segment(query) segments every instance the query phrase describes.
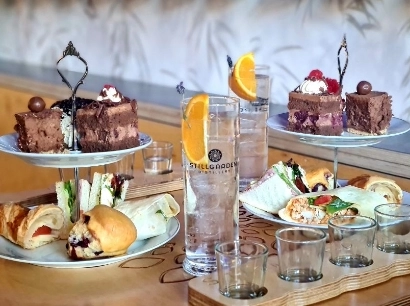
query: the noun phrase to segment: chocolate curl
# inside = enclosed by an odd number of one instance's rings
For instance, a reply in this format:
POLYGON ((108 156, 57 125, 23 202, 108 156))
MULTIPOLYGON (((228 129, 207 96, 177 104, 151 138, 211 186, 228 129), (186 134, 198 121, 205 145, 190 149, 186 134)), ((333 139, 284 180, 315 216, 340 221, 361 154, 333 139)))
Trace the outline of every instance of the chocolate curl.
POLYGON ((347 47, 346 36, 345 33, 341 44, 338 50, 338 63, 339 81, 340 87, 342 87, 343 78, 348 64, 348 52, 347 47), (340 56, 342 50, 343 48, 346 54, 346 61, 344 65, 343 70, 341 69, 340 56))
POLYGON ((176 87, 177 92, 182 95, 184 94, 185 90, 184 85, 183 87, 183 82, 181 81, 176 87))
POLYGON ((233 69, 231 68, 233 68, 233 63, 231 58, 228 54, 227 56, 227 60, 229 68, 233 69))

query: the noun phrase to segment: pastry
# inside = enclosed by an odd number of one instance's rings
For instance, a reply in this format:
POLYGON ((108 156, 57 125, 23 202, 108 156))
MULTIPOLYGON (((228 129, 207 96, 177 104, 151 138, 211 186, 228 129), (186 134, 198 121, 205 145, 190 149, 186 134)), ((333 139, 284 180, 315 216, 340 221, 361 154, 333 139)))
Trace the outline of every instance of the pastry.
POLYGON ((43 99, 39 97, 32 97, 29 101, 28 106, 31 111, 14 114, 17 122, 14 128, 18 135, 17 145, 22 152, 33 153, 59 153, 64 152, 65 148, 63 136, 60 125, 60 119, 62 112, 58 110, 45 109, 45 103, 43 99))
POLYGON ((60 231, 63 225, 63 212, 58 206, 51 204, 40 205, 32 209, 26 208, 14 203, 0 205, 0 234, 10 241, 26 249, 33 249, 52 242, 59 239, 60 231))
POLYGON ((364 174, 357 177, 350 179, 347 183, 347 185, 351 185, 360 188, 378 193, 384 197, 385 197, 388 203, 402 203, 403 196, 403 192, 401 188, 393 180, 385 178, 379 176, 375 176, 364 174))
POLYGON ((104 205, 97 205, 91 210, 82 214, 80 220, 76 222, 69 234, 67 245, 67 252, 70 258, 75 259, 91 259, 116 256, 124 254, 132 243, 137 239, 137 231, 131 220, 121 212, 104 205))
POLYGON ((332 172, 328 169, 324 167, 317 168, 313 167, 304 167, 304 169, 306 173, 306 178, 309 188, 311 192, 315 192, 328 190, 334 188, 334 176, 332 172))
POLYGON ((137 101, 128 98, 124 96, 114 87, 110 85, 105 85, 96 101, 78 110, 76 114, 76 125, 79 136, 79 141, 82 152, 99 152, 121 150, 135 147, 139 145, 138 117, 137 116, 137 101))
POLYGON ((338 136, 342 134, 343 130, 342 114, 343 106, 341 95, 341 89, 337 80, 324 77, 320 70, 312 70, 302 83, 293 91, 289 93, 289 97, 288 108, 289 112, 288 117, 288 130, 294 132, 319 135, 332 136, 338 136))
POLYGON ((339 188, 321 192, 310 193, 297 196, 289 200, 285 208, 279 211, 279 216, 286 221, 307 224, 327 224, 328 220, 333 216, 340 215, 360 215, 374 218, 374 209, 377 205, 387 203, 387 200, 379 194, 361 189, 353 186, 347 186, 339 188))
POLYGON ((347 131, 351 133, 363 135, 380 135, 385 134, 390 125, 392 117, 392 102, 391 97, 386 92, 372 91, 372 87, 370 83, 366 81, 360 81, 357 86, 357 91, 353 93, 346 93, 346 105, 347 127, 347 131))

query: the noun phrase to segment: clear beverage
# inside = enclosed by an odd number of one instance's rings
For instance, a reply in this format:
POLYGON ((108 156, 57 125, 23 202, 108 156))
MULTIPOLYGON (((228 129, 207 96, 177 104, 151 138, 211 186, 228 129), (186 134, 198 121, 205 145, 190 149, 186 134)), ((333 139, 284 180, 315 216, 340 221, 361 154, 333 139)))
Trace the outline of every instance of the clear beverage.
MULTIPOLYGON (((267 127, 266 122, 269 115, 270 87, 269 66, 263 65, 258 65, 255 67, 256 81, 256 101, 251 101, 243 99, 239 97, 240 101, 240 136, 239 155, 240 167, 239 171, 240 183, 240 190, 242 190, 252 183, 258 180, 268 168, 268 144, 267 127)), ((230 88, 230 95, 237 96, 230 88)))
POLYGON ((157 174, 162 174, 169 173, 171 170, 172 160, 168 158, 153 156, 154 157, 149 157, 144 160, 144 168, 146 173, 157 174))
POLYGON ((210 97, 210 111, 208 125, 208 165, 203 165, 192 163, 188 160, 183 149, 184 191, 185 219, 185 247, 186 257, 183 264, 184 270, 193 275, 203 275, 216 270, 216 263, 215 246, 221 241, 238 239, 239 205, 238 195, 239 189, 238 165, 239 109, 238 100, 226 98, 215 99, 210 97), (229 101, 230 107, 224 106, 223 101, 229 101), (217 105, 211 104, 220 103, 217 105))

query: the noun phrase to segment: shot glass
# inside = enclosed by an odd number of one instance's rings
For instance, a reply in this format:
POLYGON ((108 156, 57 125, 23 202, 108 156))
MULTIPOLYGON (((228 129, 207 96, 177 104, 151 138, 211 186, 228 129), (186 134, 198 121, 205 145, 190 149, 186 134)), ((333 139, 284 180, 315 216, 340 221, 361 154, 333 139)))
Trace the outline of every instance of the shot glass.
POLYGON ((290 227, 277 230, 275 235, 277 244, 278 258, 279 267, 278 276, 282 279, 288 281, 302 283, 315 281, 323 278, 322 269, 326 240, 326 233, 319 229, 295 227, 290 227))
POLYGON ((151 174, 164 174, 172 172, 172 164, 173 144, 169 142, 165 141, 153 141, 151 145, 143 149, 142 151, 144 167, 144 172, 151 174))
POLYGON ((125 156, 125 157, 118 161, 110 164, 104 165, 104 172, 107 173, 112 173, 119 174, 128 179, 130 179, 134 178, 134 169, 135 157, 135 153, 132 153, 125 156))
POLYGON ((240 133, 239 156, 240 164, 239 171, 240 183, 239 181, 240 191, 244 189, 250 184, 256 181, 263 176, 268 167, 268 143, 267 126, 266 122, 269 116, 270 86, 269 65, 256 65, 254 70, 255 74, 255 79, 247 79, 242 77, 238 81, 233 75, 233 70, 229 69, 229 95, 240 98, 240 133), (238 83, 252 84, 257 96, 252 99, 248 95, 241 93, 238 83))
POLYGON ((217 269, 218 273, 219 290, 222 295, 232 298, 239 299, 253 299, 265 295, 267 291, 264 285, 267 264, 268 252, 268 248, 264 245, 253 241, 237 240, 238 241, 222 242, 216 246, 217 269))
POLYGON ((403 254, 410 254, 410 205, 406 204, 383 204, 375 207, 375 215, 377 223, 376 240, 376 248, 386 253, 403 254))
POLYGON ((362 216, 350 216, 344 215, 332 217, 328 222, 330 249, 330 262, 339 266, 344 266, 352 268, 357 268, 369 266, 373 263, 372 257, 374 240, 376 229, 376 221, 370 217, 362 216))

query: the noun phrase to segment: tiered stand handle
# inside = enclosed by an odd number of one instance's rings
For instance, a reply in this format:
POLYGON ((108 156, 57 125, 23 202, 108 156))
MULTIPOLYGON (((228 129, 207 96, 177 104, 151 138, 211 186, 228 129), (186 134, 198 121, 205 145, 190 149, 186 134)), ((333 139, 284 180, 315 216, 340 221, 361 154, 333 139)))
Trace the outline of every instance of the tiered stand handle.
MULTIPOLYGON (((73 153, 80 153, 78 145, 77 133, 75 125, 76 111, 77 110, 76 103, 76 93, 78 88, 82 84, 88 73, 88 65, 86 61, 81 57, 79 52, 75 48, 70 40, 64 52, 62 57, 57 61, 57 71, 61 77, 63 82, 69 87, 72 92, 71 99, 72 103, 71 116, 72 129, 73 140, 71 145, 69 149, 73 153), (85 72, 75 86, 73 87, 60 71, 58 68, 58 64, 67 56, 74 56, 78 58, 85 66, 85 72)), ((80 210, 79 197, 76 198, 72 212, 71 218, 73 222, 79 221, 80 215, 80 210)), ((76 193, 78 196, 79 182, 79 167, 74 167, 74 177, 76 193)))

